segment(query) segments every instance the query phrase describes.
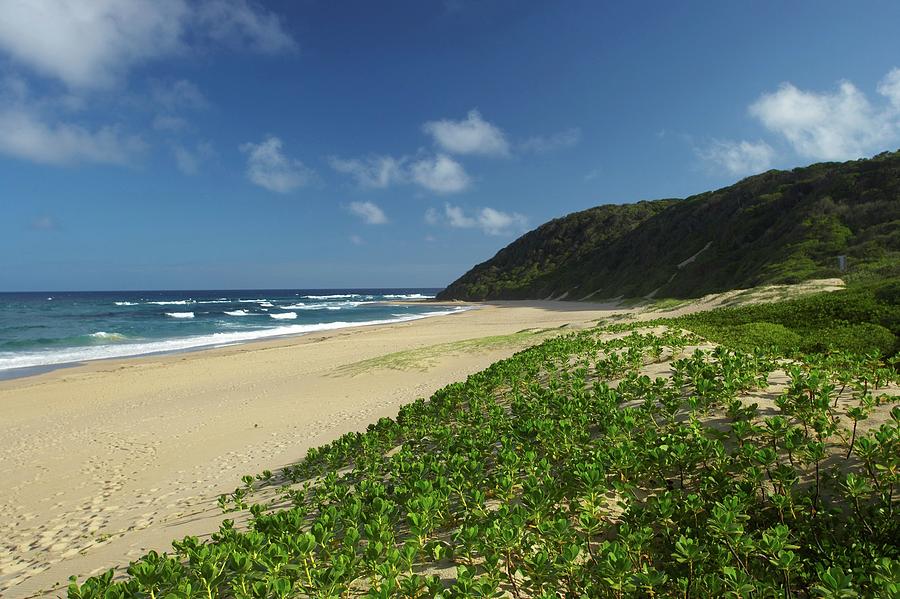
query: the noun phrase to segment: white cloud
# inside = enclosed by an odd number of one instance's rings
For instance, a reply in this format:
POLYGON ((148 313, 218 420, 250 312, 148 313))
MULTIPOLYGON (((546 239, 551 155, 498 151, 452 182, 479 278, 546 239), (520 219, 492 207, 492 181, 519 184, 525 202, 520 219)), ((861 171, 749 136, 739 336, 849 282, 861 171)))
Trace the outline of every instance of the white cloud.
POLYGON ((456 228, 477 228, 488 234, 495 235, 504 235, 514 232, 523 230, 528 226, 526 217, 518 213, 507 213, 488 207, 477 209, 471 214, 467 214, 463 208, 446 203, 442 214, 433 208, 428 209, 425 214, 426 223, 433 224, 444 222, 449 226, 456 228))
POLYGON ((246 0, 207 0, 196 7, 196 20, 210 38, 224 44, 236 47, 245 47, 262 53, 275 54, 296 49, 296 42, 282 27, 281 19, 274 13, 269 12, 257 5, 246 0))
POLYGON ((900 110, 900 68, 894 68, 882 79, 877 88, 878 93, 886 97, 891 103, 894 109, 900 110))
MULTIPOLYGON (((881 149, 897 138, 897 109, 877 109, 872 106, 864 94, 851 83, 844 80, 835 92, 814 92, 801 90, 789 83, 784 83, 777 91, 763 95, 749 107, 750 114, 759 120, 767 129, 784 137, 800 156, 819 160, 844 160, 862 157, 881 149)), ((895 76, 893 70, 878 89, 893 101, 895 78, 900 79, 900 75, 895 76)))
POLYGON ((136 65, 189 51, 192 46, 213 43, 270 53, 293 49, 294 40, 285 32, 277 15, 245 0, 207 0, 200 2, 180 0, 11 0, 0 3, 0 47, 18 62, 46 76, 58 79, 70 86, 82 88, 102 88, 112 85, 136 65))
POLYGON ((368 201, 361 202, 355 201, 349 204, 349 210, 355 215, 361 218, 365 223, 373 225, 384 224, 389 221, 381 208, 372 202, 368 201))
POLYGON ((480 208, 477 217, 478 226, 486 232, 490 234, 499 235, 505 234, 512 229, 524 229, 527 225, 527 220, 523 215, 516 213, 507 213, 499 211, 489 207, 480 208))
POLYGON ((205 109, 208 105, 207 99, 197 86, 190 81, 181 79, 173 82, 154 81, 151 85, 151 93, 154 101, 167 111, 172 112, 183 109, 205 109))
POLYGON ((179 144, 173 147, 173 153, 176 160, 176 165, 182 173, 189 175, 194 175, 198 173, 202 164, 211 159, 215 154, 212 144, 208 142, 200 142, 193 149, 189 149, 179 144))
POLYGON ((700 158, 724 168, 731 175, 747 175, 760 173, 770 168, 776 152, 764 141, 751 142, 745 141, 736 142, 730 141, 713 140, 711 144, 705 148, 697 150, 700 158))
POLYGON ((405 156, 398 158, 384 155, 372 156, 362 159, 343 159, 335 157, 329 158, 329 163, 335 171, 352 176, 360 187, 385 188, 393 184, 414 183, 430 191, 440 193, 453 193, 462 191, 468 187, 471 181, 462 165, 447 155, 439 154, 433 156, 421 155, 414 160, 405 156))
POLYGON ((147 147, 139 137, 125 134, 117 126, 107 126, 91 129, 76 124, 63 122, 48 122, 39 113, 23 108, 14 107, 0 111, 0 152, 19 158, 45 164, 66 165, 85 163, 124 165, 132 163, 147 147))
POLYGON ((448 223, 451 227, 464 228, 471 228, 477 225, 476 219, 465 215, 462 207, 445 204, 445 217, 448 223))
POLYGON ((364 159, 341 159, 337 157, 329 157, 329 162, 333 169, 338 172, 351 175, 360 187, 385 188, 394 183, 402 182, 406 178, 402 170, 405 159, 396 159, 390 156, 371 156, 364 159))
POLYGON ((579 128, 573 128, 547 136, 534 136, 521 143, 519 147, 522 151, 542 154, 575 146, 578 144, 581 138, 581 132, 579 128))
POLYGON ((364 245, 365 243, 364 239, 358 235, 353 234, 355 235, 350 235, 349 239, 352 244, 357 245, 364 245))
POLYGON ((298 160, 287 157, 282 151, 283 145, 282 141, 274 136, 270 136, 258 144, 248 143, 240 145, 240 150, 248 155, 247 164, 247 176, 254 183, 268 190, 280 193, 286 193, 308 184, 314 179, 315 173, 298 160))
POLYGON ((61 0, 30 0, 19 2, 14 1, 0 3, 0 46, 20 62, 45 75, 57 78, 72 86, 85 87, 101 87, 109 85, 133 65, 155 58, 177 52, 182 46, 181 38, 185 20, 190 10, 184 0, 87 0, 76 2, 61 0))
POLYGON ((423 157, 410 165, 410 176, 414 182, 431 191, 439 193, 453 193, 462 191, 468 187, 471 180, 460 163, 445 155, 439 154, 433 157, 423 157))
POLYGON ((478 111, 473 109, 468 114, 466 119, 460 121, 444 120, 426 122, 422 128, 425 133, 431 135, 435 143, 446 152, 456 154, 470 154, 500 156, 507 156, 509 152, 509 145, 502 130, 483 119, 478 111))

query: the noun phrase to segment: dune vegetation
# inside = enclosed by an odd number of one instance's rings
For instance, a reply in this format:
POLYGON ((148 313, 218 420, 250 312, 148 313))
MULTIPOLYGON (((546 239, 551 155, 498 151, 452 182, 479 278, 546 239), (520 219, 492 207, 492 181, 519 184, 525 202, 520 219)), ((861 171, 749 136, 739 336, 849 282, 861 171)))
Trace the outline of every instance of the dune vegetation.
POLYGON ((896 498, 900 489, 900 412, 895 349, 856 329, 841 338, 841 326, 869 324, 890 331, 892 317, 884 288, 821 294, 780 304, 734 308, 670 320, 609 323, 549 339, 401 409, 395 419, 385 419, 310 452, 303 461, 282 470, 244 477, 243 484, 218 500, 227 518, 209 539, 190 537, 174 542, 171 554, 150 553, 126 569, 70 584, 69 597, 453 597, 900 597, 900 520, 896 498))

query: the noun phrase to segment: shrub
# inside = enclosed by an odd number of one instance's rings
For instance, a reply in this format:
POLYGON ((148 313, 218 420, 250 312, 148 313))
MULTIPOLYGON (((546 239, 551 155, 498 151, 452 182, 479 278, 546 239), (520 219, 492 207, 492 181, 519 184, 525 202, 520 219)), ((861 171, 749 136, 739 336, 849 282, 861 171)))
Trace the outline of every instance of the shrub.
POLYGON ((765 322, 754 322, 733 327, 728 344, 734 347, 750 350, 756 347, 763 348, 773 348, 779 353, 789 353, 801 346, 802 336, 781 324, 765 322))
POLYGON ((882 355, 891 355, 896 352, 897 338, 890 330, 877 324, 869 323, 858 323, 816 330, 811 333, 807 334, 803 349, 807 351, 847 351, 860 354, 867 353, 876 350, 882 355))

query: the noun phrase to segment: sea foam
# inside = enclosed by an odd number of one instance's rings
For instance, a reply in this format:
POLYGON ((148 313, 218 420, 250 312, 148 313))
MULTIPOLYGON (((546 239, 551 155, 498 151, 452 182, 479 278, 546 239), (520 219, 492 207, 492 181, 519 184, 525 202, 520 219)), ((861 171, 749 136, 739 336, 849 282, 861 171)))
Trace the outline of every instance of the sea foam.
POLYGON ((382 296, 386 299, 397 300, 408 300, 429 299, 433 299, 434 296, 425 295, 417 293, 411 294, 386 294, 382 296))
POLYGON ((318 300, 339 299, 347 299, 355 297, 363 297, 359 294, 335 294, 331 295, 307 295, 301 296, 302 298, 318 300))
POLYGON ((165 315, 174 318, 180 318, 185 319, 194 318, 195 316, 194 312, 166 312, 165 315))
POLYGON ((296 312, 286 312, 282 313, 274 313, 268 315, 274 319, 292 320, 297 318, 296 312))
POLYGON ((120 333, 112 332, 100 331, 92 333, 89 336, 94 339, 104 341, 121 341, 127 339, 127 336, 120 333))

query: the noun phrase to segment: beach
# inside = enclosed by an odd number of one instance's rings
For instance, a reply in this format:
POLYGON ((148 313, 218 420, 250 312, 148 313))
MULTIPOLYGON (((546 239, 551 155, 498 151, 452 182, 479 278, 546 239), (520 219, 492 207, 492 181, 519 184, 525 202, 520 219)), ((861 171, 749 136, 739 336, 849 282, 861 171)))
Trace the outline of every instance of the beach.
POLYGON ((206 536, 216 531, 224 518, 216 498, 239 487, 241 476, 277 469, 302 459, 308 449, 325 444, 350 431, 361 431, 381 417, 394 417, 398 408, 552 335, 596 324, 597 320, 627 311, 612 305, 562 302, 499 302, 454 314, 401 323, 350 328, 186 353, 91 362, 26 378, 0 381, 0 550, 0 595, 5 597, 62 596, 68 575, 83 577, 126 564, 151 550, 168 551, 171 541, 189 535, 206 536))

